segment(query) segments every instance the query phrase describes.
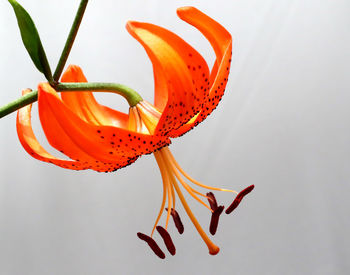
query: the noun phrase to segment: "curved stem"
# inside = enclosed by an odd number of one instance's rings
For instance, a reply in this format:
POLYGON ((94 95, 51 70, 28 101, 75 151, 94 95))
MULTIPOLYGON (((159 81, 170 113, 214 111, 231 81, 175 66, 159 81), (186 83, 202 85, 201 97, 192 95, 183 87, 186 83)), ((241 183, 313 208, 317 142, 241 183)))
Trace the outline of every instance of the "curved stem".
MULTIPOLYGON (((115 83, 60 83, 53 86, 59 92, 87 91, 104 92, 110 92, 118 94, 124 97, 128 102, 130 106, 134 106, 138 103, 144 99, 140 96, 137 92, 130 88, 124 85, 115 83)), ((38 97, 38 91, 34 91, 23 96, 1 107, 0 108, 0 118, 1 118, 27 105, 37 101, 38 97)))
POLYGON ((60 58, 53 76, 53 81, 58 81, 60 77, 65 65, 70 52, 76 36, 83 17, 86 7, 88 3, 88 0, 81 0, 77 13, 76 13, 74 21, 71 28, 63 50, 61 54, 60 58))
POLYGON ((58 91, 64 92, 65 91, 94 91, 111 92, 116 93, 124 97, 128 102, 131 107, 136 106, 139 102, 143 100, 141 96, 137 92, 130 88, 124 85, 115 83, 60 83, 53 86, 58 91))

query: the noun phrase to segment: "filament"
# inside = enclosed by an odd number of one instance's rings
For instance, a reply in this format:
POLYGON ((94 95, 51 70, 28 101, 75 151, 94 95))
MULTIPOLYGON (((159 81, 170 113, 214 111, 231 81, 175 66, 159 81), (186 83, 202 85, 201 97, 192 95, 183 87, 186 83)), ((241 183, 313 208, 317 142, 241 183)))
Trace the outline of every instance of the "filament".
MULTIPOLYGON (((167 184, 168 200, 168 208, 166 220, 165 229, 167 229, 169 220, 171 213, 172 198, 173 196, 172 197, 172 192, 171 188, 172 184, 169 181, 169 176, 168 174, 168 179, 166 183, 167 184)), ((162 208, 161 211, 163 210, 162 208)))
POLYGON ((158 163, 161 164, 160 168, 161 170, 165 168, 168 172, 172 180, 171 181, 180 199, 180 200, 184 207, 186 212, 200 235, 208 247, 209 251, 210 254, 214 255, 218 253, 220 249, 211 241, 202 228, 195 217, 187 203, 182 193, 180 188, 175 179, 173 174, 172 173, 171 167, 168 166, 165 160, 166 160, 167 156, 166 152, 163 150, 161 150, 154 153, 156 157, 158 163))
POLYGON ((154 152, 154 155, 155 157, 161 172, 161 174, 163 185, 163 196, 161 205, 160 210, 157 217, 156 221, 152 230, 151 236, 152 238, 155 229, 159 221, 163 211, 165 205, 167 190, 167 183, 169 180, 167 172, 161 160, 158 155, 158 152, 154 152))
MULTIPOLYGON (((175 168, 170 161, 169 162, 167 158, 165 155, 164 159, 168 166, 169 170, 173 171, 176 177, 180 182, 185 189, 190 193, 190 195, 200 203, 210 210, 212 212, 213 210, 200 199, 196 196, 193 190, 181 177, 178 172, 173 168, 175 168)), ((197 191, 194 191, 197 192, 201 194, 201 193, 197 191)), ((203 196, 207 197, 204 195, 203 195, 203 196)))
POLYGON ((218 188, 205 185, 197 181, 187 174, 181 167, 177 162, 171 152, 168 147, 165 147, 163 151, 169 158, 174 165, 178 170, 180 172, 190 181, 195 184, 203 188, 219 191, 230 192, 238 194, 238 192, 234 190, 218 188))

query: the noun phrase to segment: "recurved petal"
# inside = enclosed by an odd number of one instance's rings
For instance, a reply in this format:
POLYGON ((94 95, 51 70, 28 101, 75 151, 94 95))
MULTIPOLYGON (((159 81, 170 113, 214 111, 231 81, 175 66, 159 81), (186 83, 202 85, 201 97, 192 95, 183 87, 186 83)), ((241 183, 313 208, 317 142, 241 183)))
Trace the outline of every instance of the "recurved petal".
MULTIPOLYGON (((37 140, 32 128, 31 119, 31 115, 32 103, 18 110, 17 115, 16 125, 18 137, 24 149, 33 157, 39 160, 46 162, 52 163, 56 165, 61 167, 70 169, 77 170, 87 169, 89 167, 80 162, 76 161, 66 160, 54 157, 43 148, 37 140)), ((22 96, 32 91, 31 90, 27 89, 22 92, 22 96)))
MULTIPOLYGON (((62 92, 61 97, 64 103, 76 114, 82 119, 87 122, 92 123, 98 125, 107 125, 116 126, 122 128, 127 128, 128 115, 124 113, 117 111, 102 105, 97 102, 92 92, 62 92)), ((88 82, 80 67, 75 65, 70 65, 65 72, 62 77, 61 82, 88 82)))
POLYGON ((212 69, 210 77, 210 88, 208 97, 206 98, 201 111, 197 117, 176 130, 176 132, 172 133, 172 137, 176 137, 185 133, 204 120, 216 107, 224 94, 229 73, 232 53, 232 38, 229 32, 222 26, 220 24, 197 9, 192 7, 179 8, 177 12, 180 18, 197 28, 208 40, 214 49, 216 56, 216 61, 212 69))
POLYGON ((100 126, 88 123, 81 119, 64 104, 58 96, 54 89, 46 83, 41 83, 38 88, 39 96, 39 113, 43 129, 49 141, 53 143, 59 143, 63 145, 62 137, 56 134, 51 123, 55 123, 54 128, 58 127, 67 139, 64 142, 65 146, 69 143, 74 145, 89 156, 104 163, 122 163, 125 165, 135 160, 138 156, 149 153, 169 143, 169 139, 162 137, 156 137, 129 131, 121 128, 110 126, 100 126))
POLYGON ((232 54, 232 44, 229 44, 226 52, 218 66, 218 69, 213 79, 213 83, 210 88, 209 96, 206 98, 198 117, 195 122, 195 126, 196 125, 203 121, 215 109, 221 100, 225 92, 227 82, 230 70, 230 66, 232 54))
POLYGON ((209 69, 203 57, 194 49, 177 35, 161 27, 147 23, 129 22, 127 28, 131 35, 137 39, 142 44, 151 60, 153 67, 155 83, 155 106, 163 113, 154 134, 167 135, 174 129, 179 127, 188 121, 200 110, 209 90, 209 69))
POLYGON ((176 10, 179 17, 186 22, 192 25, 200 31, 208 40, 212 46, 215 52, 216 56, 216 60, 218 64, 220 63, 227 51, 232 41, 232 37, 230 33, 220 24, 214 20, 210 17, 199 10, 193 7, 183 7, 176 10))
MULTIPOLYGON (((44 90, 54 90, 46 83, 41 83, 38 88, 38 97, 39 115, 42 127, 47 139, 51 146, 68 156, 68 157, 86 165, 90 168, 97 171, 113 171, 128 164, 126 159, 115 159, 114 161, 110 161, 96 157, 83 150, 79 145, 74 142, 62 126, 51 107, 45 99, 45 94, 44 90)), ((63 104, 64 104, 56 93, 54 92, 55 98, 63 104)))

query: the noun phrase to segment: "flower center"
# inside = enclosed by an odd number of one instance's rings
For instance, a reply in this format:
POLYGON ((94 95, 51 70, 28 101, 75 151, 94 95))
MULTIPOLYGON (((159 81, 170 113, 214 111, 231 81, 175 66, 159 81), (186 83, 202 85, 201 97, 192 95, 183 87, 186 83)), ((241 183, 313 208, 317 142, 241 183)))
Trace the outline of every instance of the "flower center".
POLYGON ((129 124, 128 126, 129 130, 130 130, 146 134, 150 134, 153 135, 159 120, 161 116, 161 113, 151 104, 144 100, 140 102, 135 106, 130 108, 129 111, 129 124))

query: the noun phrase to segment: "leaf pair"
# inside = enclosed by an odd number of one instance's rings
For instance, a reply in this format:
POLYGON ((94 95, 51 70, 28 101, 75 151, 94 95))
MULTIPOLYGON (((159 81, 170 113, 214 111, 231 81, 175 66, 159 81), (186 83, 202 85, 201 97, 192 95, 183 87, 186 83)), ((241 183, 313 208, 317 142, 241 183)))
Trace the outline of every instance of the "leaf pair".
POLYGON ((32 19, 25 9, 15 0, 8 0, 12 6, 16 15, 23 43, 33 62, 38 70, 44 74, 46 78, 49 82, 53 82, 53 79, 50 67, 43 47, 37 30, 35 25, 32 19))

